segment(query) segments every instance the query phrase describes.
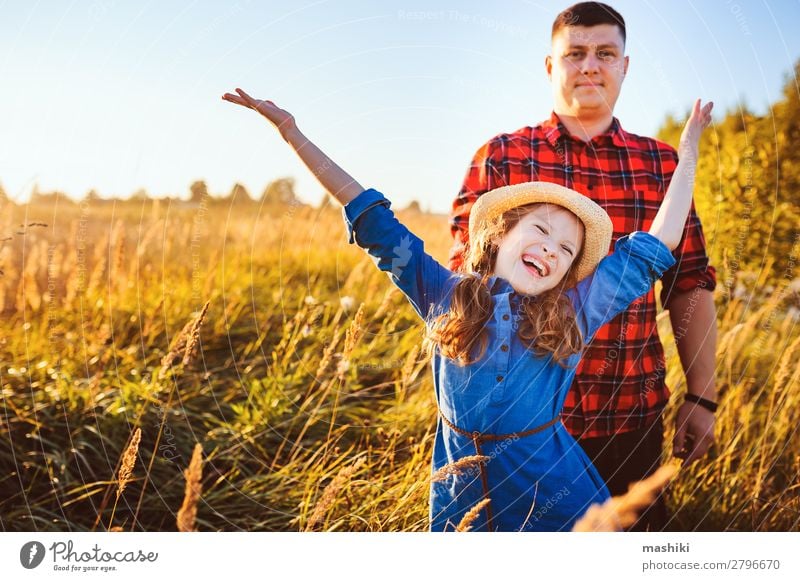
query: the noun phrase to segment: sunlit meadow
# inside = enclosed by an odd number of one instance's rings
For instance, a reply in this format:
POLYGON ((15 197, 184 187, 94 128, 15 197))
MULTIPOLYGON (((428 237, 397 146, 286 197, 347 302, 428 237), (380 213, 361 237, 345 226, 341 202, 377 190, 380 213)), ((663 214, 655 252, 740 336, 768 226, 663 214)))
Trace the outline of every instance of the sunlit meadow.
MULTIPOLYGON (((0 526, 4 530, 70 530, 427 531, 431 448, 437 420, 430 370, 419 349, 423 328, 408 304, 361 250, 347 243, 340 211, 292 204, 234 205, 208 199, 192 204, 163 201, 56 203, 3 206, 0 216, 0 380, 3 394, 0 421, 0 526)), ((757 276, 748 287, 719 285, 715 293, 719 314, 717 443, 707 458, 680 471, 665 491, 672 514, 670 530, 797 530, 800 519, 800 437, 796 421, 800 400, 800 346, 796 297, 790 277, 767 289, 757 276)), ((400 211, 401 218, 426 241, 428 252, 445 262, 450 240, 445 216, 400 211)), ((673 399, 667 413, 664 459, 669 460, 672 418, 685 386, 667 315, 662 312, 658 326, 665 347, 673 399)))

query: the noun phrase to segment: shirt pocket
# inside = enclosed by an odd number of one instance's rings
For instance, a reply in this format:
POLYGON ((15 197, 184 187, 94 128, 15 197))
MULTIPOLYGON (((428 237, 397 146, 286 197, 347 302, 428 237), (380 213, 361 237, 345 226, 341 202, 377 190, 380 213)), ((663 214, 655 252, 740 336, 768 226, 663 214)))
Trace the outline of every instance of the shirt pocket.
POLYGON ((663 195, 658 186, 650 185, 644 185, 639 187, 612 189, 607 189, 603 197, 595 200, 608 214, 612 221, 613 227, 612 243, 608 251, 613 250, 613 245, 618 239, 635 231, 648 231, 663 199, 663 195))

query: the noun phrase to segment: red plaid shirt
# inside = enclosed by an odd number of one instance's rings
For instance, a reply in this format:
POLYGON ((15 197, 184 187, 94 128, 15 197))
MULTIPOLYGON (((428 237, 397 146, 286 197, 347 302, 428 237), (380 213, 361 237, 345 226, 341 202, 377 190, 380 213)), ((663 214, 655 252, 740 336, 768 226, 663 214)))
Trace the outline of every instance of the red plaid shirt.
MULTIPOLYGON (((616 117, 608 131, 586 143, 570 135, 554 112, 550 119, 534 127, 526 127, 513 133, 497 135, 478 150, 467 173, 463 186, 453 204, 450 222, 455 241, 450 256, 449 268, 455 271, 461 268, 465 244, 468 238, 469 211, 479 195, 497 187, 531 181, 549 181, 569 187, 591 198, 607 211, 614 225, 613 242, 623 235, 639 230, 648 230, 662 201, 677 163, 677 152, 667 144, 623 131, 616 117)), ((570 433, 579 438, 606 436, 647 427, 657 418, 669 399, 663 350, 657 333, 655 292, 651 288, 646 295, 636 300, 628 309, 599 330, 585 353, 565 402, 563 420, 570 433)), ((667 306, 670 292, 686 292, 698 287, 713 290, 716 284, 716 274, 707 257, 701 224, 692 206, 682 241, 674 253, 678 263, 662 277, 661 303, 667 306)))

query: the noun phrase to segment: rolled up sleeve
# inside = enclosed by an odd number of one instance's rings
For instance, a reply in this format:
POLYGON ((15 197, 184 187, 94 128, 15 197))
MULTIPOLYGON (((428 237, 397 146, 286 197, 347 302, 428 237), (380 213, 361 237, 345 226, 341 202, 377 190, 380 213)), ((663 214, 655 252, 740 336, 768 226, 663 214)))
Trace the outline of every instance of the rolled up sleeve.
POLYGON ((594 273, 567 291, 576 311, 577 319, 585 340, 589 342, 598 329, 628 307, 634 300, 648 292, 654 282, 660 278, 666 270, 675 264, 675 258, 666 246, 656 237, 646 232, 638 231, 617 240, 613 253, 603 258, 594 273))
POLYGON ((379 269, 387 273, 392 281, 406 296, 419 316, 427 321, 436 306, 442 304, 458 277, 425 252, 424 242, 397 219, 390 208, 391 202, 375 189, 367 189, 343 207, 343 214, 349 242, 357 244, 369 254, 379 269))

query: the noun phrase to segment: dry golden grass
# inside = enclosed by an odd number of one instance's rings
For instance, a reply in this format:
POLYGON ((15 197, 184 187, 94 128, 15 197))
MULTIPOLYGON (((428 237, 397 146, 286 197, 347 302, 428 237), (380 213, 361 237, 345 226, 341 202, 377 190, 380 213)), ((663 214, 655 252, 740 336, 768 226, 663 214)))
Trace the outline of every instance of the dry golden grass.
POLYGON ((129 444, 123 455, 121 465, 118 474, 117 499, 121 496, 132 477, 133 470, 135 465, 138 453, 139 445, 141 441, 141 428, 136 428, 129 444))
POLYGON ((471 530, 474 522, 478 517, 480 513, 490 502, 490 498, 486 498, 476 503, 464 516, 455 528, 456 532, 467 532, 471 530))
POLYGON ((460 475, 477 467, 489 461, 490 457, 483 455, 472 455, 461 458, 455 462, 446 465, 436 471, 431 478, 431 482, 440 482, 446 480, 449 475, 460 475))
POLYGON ((181 331, 175 337, 172 343, 169 351, 161 360, 161 368, 159 372, 159 377, 163 379, 175 363, 180 361, 184 366, 188 366, 195 362, 198 356, 197 350, 200 339, 200 329, 206 316, 211 301, 206 301, 198 315, 192 320, 186 323, 181 331))
POLYGON ((364 458, 360 458, 352 465, 342 467, 330 483, 326 486, 320 498, 315 505, 311 515, 305 527, 306 532, 315 530, 315 528, 323 519, 335 502, 339 494, 351 480, 353 476, 364 463, 364 458))
POLYGON ((188 366, 196 362, 198 355, 198 348, 200 341, 200 330, 211 302, 207 301, 198 315, 188 333, 185 350, 183 355, 182 362, 184 366, 188 366))
MULTIPOLYGON (((429 367, 419 350, 424 328, 398 291, 360 250, 346 242, 340 211, 305 208, 180 208, 164 203, 133 204, 14 208, 0 213, 0 375, 6 414, 0 426, 0 473, 14 476, 0 481, 0 519, 7 530, 105 530, 174 530, 173 511, 187 499, 182 476, 198 439, 215 462, 189 519, 209 530, 311 530, 426 531, 436 408, 429 367)), ((787 279, 765 294, 766 278, 754 278, 748 295, 734 296, 719 284, 715 295, 719 311, 717 443, 705 459, 681 469, 664 492, 672 515, 669 530, 797 530, 800 519, 800 432, 796 428, 796 410, 800 404, 798 297, 787 279)), ((445 217, 410 214, 401 217, 439 261, 446 262, 450 239, 445 217)), ((657 323, 667 357, 667 383, 679 403, 686 388, 667 316, 657 323)), ((666 409, 665 458, 669 457, 676 405, 666 409)), ((633 501, 614 502, 614 527, 633 501)))
POLYGON ((202 445, 198 442, 195 446, 189 466, 184 472, 186 482, 183 503, 177 514, 177 527, 180 532, 192 532, 196 530, 197 505, 202 495, 202 445))
MULTIPOLYGON (((120 458, 117 482, 116 495, 114 504, 109 521, 109 531, 116 515, 117 507, 121 496, 129 483, 132 479, 133 472, 138 454, 141 440, 141 429, 137 427, 134 431, 127 447, 120 458)), ((103 499, 104 506, 107 499, 103 499)), ((98 524, 96 520, 95 526, 98 524)), ((98 517, 102 516, 98 514, 98 517)))
POLYGON ((364 309, 364 304, 361 303, 352 323, 348 328, 345 336, 345 340, 342 354, 337 366, 338 377, 343 378, 345 373, 350 369, 350 360, 352 353, 362 336, 364 331, 363 327, 364 309))
POLYGON ((604 532, 621 531, 635 523, 639 516, 653 501, 678 471, 677 467, 672 464, 662 466, 647 479, 632 484, 626 494, 610 498, 601 505, 593 503, 583 517, 576 522, 572 530, 576 532, 604 532))

